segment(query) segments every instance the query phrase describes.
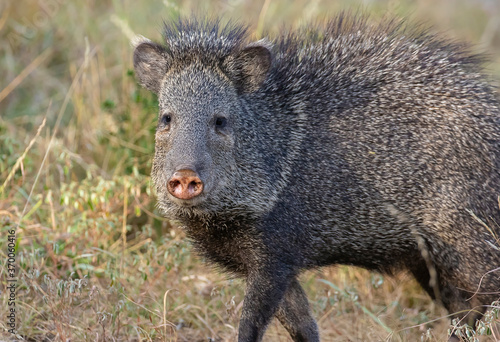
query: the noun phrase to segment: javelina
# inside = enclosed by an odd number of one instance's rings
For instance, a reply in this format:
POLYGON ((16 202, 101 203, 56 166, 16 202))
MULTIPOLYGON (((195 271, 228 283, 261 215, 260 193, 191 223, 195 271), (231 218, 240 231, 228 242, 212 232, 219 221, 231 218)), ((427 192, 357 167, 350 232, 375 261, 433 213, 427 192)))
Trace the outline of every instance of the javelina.
POLYGON ((199 252, 229 272, 246 278, 247 286, 239 329, 239 341, 260 341, 273 315, 277 317, 295 341, 319 341, 318 329, 297 277, 301 270, 335 264, 354 265, 377 271, 409 270, 432 298, 438 298, 449 311, 474 323, 486 306, 500 295, 500 265, 499 229, 500 157, 500 115, 498 99, 479 68, 480 60, 458 45, 392 21, 374 24, 358 16, 342 15, 323 26, 298 32, 290 32, 272 40, 248 41, 248 30, 235 24, 222 25, 218 20, 182 20, 164 26, 165 45, 144 39, 135 45, 134 66, 140 84, 158 94, 160 108, 152 173, 160 208, 167 217, 180 221, 199 252))

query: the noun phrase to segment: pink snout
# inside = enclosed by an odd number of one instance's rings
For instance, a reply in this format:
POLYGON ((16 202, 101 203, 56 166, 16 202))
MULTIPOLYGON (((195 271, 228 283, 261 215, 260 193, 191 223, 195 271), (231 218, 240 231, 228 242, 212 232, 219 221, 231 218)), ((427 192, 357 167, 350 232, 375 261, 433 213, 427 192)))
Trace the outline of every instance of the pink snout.
POLYGON ((176 171, 168 182, 167 187, 170 194, 177 198, 185 200, 191 199, 201 194, 204 186, 203 183, 196 172, 190 169, 181 169, 183 170, 176 171))

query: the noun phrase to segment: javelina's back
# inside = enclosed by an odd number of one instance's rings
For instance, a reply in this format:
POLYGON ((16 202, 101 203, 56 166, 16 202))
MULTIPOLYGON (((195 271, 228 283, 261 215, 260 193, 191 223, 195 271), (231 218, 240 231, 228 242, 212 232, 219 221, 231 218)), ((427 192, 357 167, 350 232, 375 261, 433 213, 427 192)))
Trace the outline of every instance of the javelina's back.
POLYGON ((307 300, 295 277, 302 269, 339 263, 379 270, 409 269, 426 291, 453 313, 474 308, 480 312, 499 295, 500 287, 500 266, 500 209, 500 114, 497 96, 480 70, 478 58, 470 55, 461 45, 447 43, 423 32, 414 33, 393 22, 371 26, 364 19, 341 16, 324 27, 281 37, 270 43, 260 41, 247 45, 244 29, 227 27, 219 30, 216 24, 181 23, 166 32, 166 48, 147 41, 137 47, 134 60, 140 83, 159 94, 161 111, 153 173, 161 206, 168 216, 181 220, 200 252, 234 273, 247 277, 248 285, 240 326, 239 341, 259 341, 270 319, 276 314, 295 340, 318 341, 317 328, 307 308, 307 300))

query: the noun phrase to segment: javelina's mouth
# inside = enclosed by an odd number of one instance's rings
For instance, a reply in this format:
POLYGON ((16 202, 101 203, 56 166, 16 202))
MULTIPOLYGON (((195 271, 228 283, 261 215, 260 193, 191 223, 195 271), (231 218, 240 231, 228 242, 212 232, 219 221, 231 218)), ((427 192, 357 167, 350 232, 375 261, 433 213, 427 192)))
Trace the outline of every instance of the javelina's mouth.
POLYGON ((186 208, 190 207, 194 207, 200 204, 204 201, 205 196, 202 194, 196 197, 189 199, 181 199, 176 197, 169 194, 168 197, 168 201, 176 205, 186 208))

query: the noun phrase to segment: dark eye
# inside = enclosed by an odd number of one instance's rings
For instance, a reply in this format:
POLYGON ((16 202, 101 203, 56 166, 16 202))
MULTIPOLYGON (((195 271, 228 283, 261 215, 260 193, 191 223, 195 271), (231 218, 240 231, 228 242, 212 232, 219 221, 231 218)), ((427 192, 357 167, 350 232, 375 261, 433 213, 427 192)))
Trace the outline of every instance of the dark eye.
POLYGON ((222 129, 226 126, 227 122, 227 119, 224 117, 217 117, 215 121, 215 124, 216 128, 221 129, 222 129))
POLYGON ((160 123, 162 126, 166 126, 170 125, 171 120, 171 116, 169 114, 165 114, 161 116, 160 123))

